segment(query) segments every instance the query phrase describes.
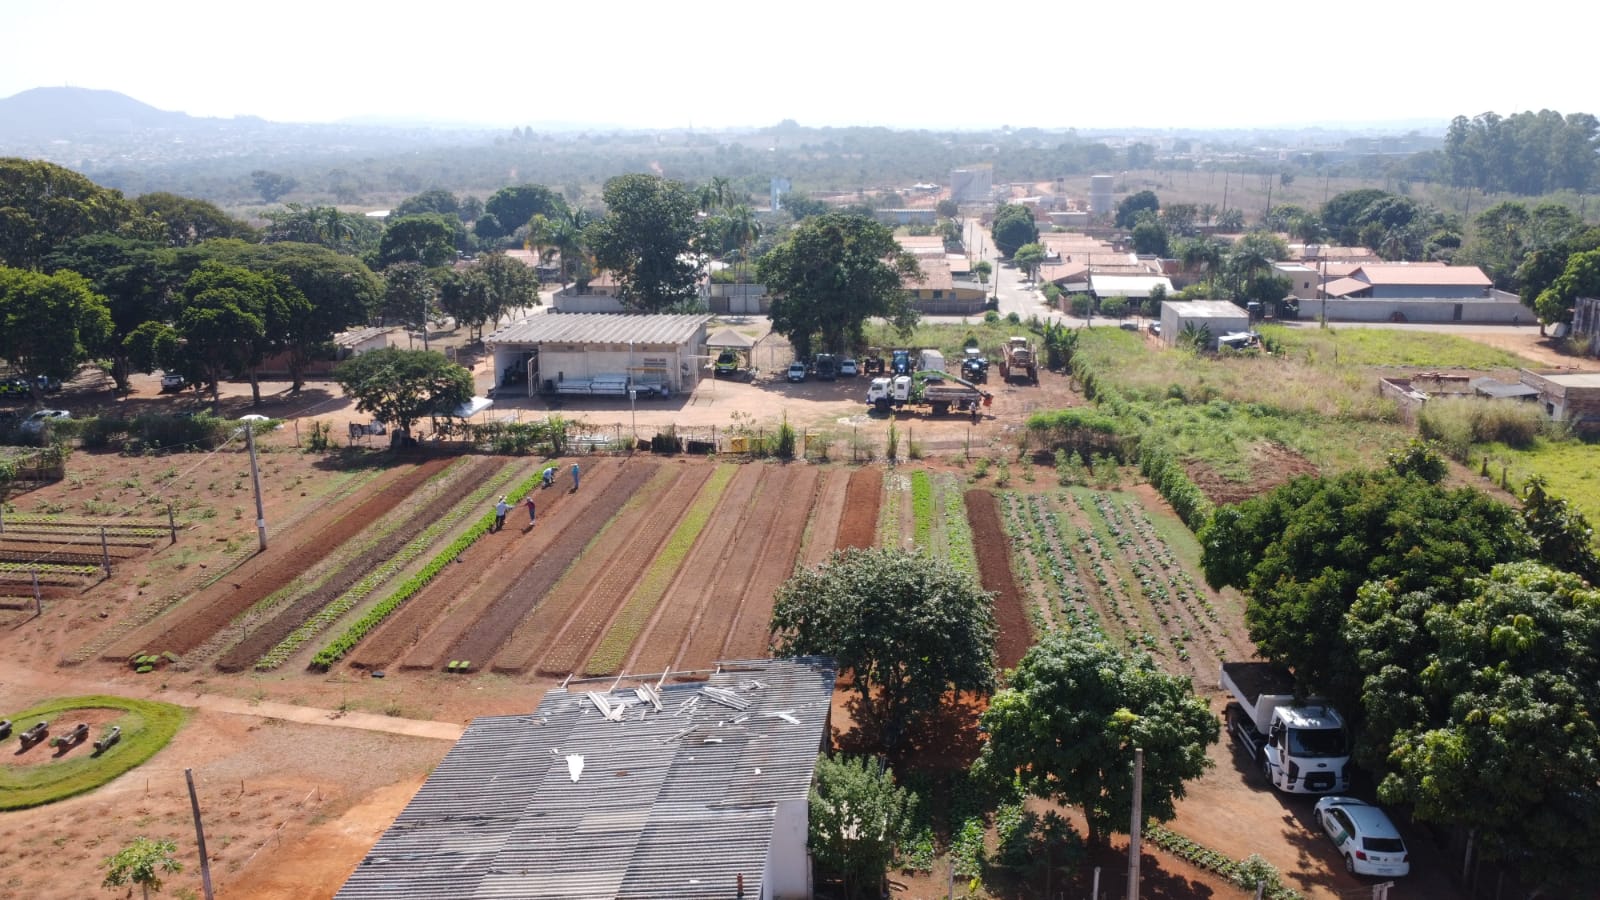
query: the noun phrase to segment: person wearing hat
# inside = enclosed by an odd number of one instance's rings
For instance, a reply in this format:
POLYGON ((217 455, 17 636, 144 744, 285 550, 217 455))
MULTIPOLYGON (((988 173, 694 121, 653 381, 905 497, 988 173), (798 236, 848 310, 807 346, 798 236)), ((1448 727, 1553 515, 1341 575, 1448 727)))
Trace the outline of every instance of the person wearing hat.
POLYGON ((495 520, 491 531, 498 532, 503 528, 505 519, 509 511, 510 507, 504 494, 499 500, 495 507, 495 520))
POLYGON ((532 530, 536 524, 536 506, 533 494, 531 492, 525 497, 524 505, 527 511, 529 518, 529 530, 532 530))

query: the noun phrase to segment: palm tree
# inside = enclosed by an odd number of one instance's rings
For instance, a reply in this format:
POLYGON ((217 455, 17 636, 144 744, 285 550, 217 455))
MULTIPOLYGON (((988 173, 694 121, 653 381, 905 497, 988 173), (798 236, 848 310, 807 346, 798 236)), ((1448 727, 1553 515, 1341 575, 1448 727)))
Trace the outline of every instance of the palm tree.
POLYGON ((1202 238, 1186 242, 1181 257, 1185 270, 1192 271, 1203 269, 1208 283, 1212 281, 1222 261, 1222 252, 1217 242, 1208 238, 1202 238))
POLYGON ((740 204, 727 212, 726 236, 739 247, 740 282, 743 283, 748 260, 748 248, 760 239, 762 232, 762 227, 751 208, 746 204, 740 204))
POLYGON ((354 240, 354 228, 350 223, 347 215, 342 213, 334 206, 316 208, 315 213, 317 234, 328 247, 337 250, 348 240, 354 240))
POLYGON ((559 253, 561 274, 564 284, 568 279, 586 283, 590 274, 586 251, 585 229, 591 224, 592 216, 581 208, 570 208, 558 215, 546 237, 549 254, 559 253))
POLYGON ((1236 296, 1240 293, 1242 286, 1253 283, 1260 271, 1271 268, 1273 258, 1253 241, 1240 241, 1229 255, 1228 264, 1234 275, 1234 292, 1236 296))

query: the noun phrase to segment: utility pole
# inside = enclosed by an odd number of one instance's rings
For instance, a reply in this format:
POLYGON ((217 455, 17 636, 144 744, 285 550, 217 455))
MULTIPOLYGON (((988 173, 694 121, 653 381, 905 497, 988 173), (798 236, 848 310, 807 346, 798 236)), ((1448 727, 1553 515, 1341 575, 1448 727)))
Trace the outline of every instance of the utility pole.
POLYGON ((245 423, 244 427, 246 432, 247 443, 257 514, 256 523, 258 534, 259 550, 264 552, 268 546, 266 525, 259 472, 254 441, 254 430, 253 423, 245 423))
POLYGON ((1132 810, 1129 836, 1129 871, 1128 900, 1139 900, 1139 883, 1142 813, 1142 786, 1143 752, 1142 748, 1136 748, 1134 760, 1132 810))
POLYGON ((210 874, 208 854, 206 848, 200 809, 191 769, 186 768, 185 773, 195 826, 200 862, 203 892, 206 900, 213 900, 213 891, 210 874))

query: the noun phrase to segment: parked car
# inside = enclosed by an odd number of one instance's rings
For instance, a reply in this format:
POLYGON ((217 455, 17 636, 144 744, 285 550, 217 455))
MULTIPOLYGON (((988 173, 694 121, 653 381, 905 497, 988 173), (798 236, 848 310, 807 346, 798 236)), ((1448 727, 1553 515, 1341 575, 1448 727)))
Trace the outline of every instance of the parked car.
POLYGON ((27 395, 29 392, 29 387, 27 379, 20 377, 9 377, 4 379, 0 379, 0 395, 27 395))
POLYGON ((842 377, 856 377, 859 373, 859 369, 857 361, 853 358, 846 357, 839 363, 839 375, 842 377))
POLYGON ((806 380, 807 376, 807 369, 804 363, 797 361, 788 366, 786 377, 789 382, 802 382, 806 380))
POLYGON ((719 354, 714 363, 714 375, 719 376, 724 376, 736 374, 739 367, 739 356, 736 351, 729 349, 724 349, 719 354))
POLYGON ((42 409, 34 412, 20 424, 19 429, 23 434, 36 434, 42 431, 47 421, 53 421, 70 419, 71 415, 68 411, 62 410, 42 409))
POLYGON ((186 377, 184 375, 176 373, 165 373, 161 376, 160 385, 161 393, 175 392, 183 390, 188 384, 186 377))
POLYGON ((1315 816, 1344 858, 1347 870, 1354 874, 1387 877, 1403 876, 1409 873, 1408 851, 1398 831, 1382 810, 1359 799, 1341 796, 1328 796, 1320 799, 1315 806, 1315 816))

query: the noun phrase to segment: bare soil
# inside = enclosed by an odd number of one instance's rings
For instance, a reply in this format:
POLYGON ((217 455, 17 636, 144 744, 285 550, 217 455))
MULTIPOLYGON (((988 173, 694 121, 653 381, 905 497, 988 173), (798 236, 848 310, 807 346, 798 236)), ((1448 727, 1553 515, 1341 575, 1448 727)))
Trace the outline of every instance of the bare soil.
POLYGON ((1185 468, 1191 479, 1212 502, 1219 505, 1239 502, 1263 494, 1301 475, 1316 475, 1320 471, 1309 460, 1284 445, 1273 442, 1263 442, 1252 447, 1250 453, 1251 476, 1247 482, 1238 482, 1223 477, 1202 463, 1193 461, 1187 462, 1185 468))
POLYGON ((722 656, 730 660, 767 656, 771 637, 770 624, 776 591, 795 571, 802 537, 808 521, 813 519, 814 503, 817 497, 820 474, 814 467, 789 463, 793 478, 782 494, 783 514, 779 515, 758 558, 758 566, 744 595, 742 604, 735 616, 722 656))
POLYGON ((687 643, 674 668, 683 669, 707 668, 721 658, 736 614, 750 588, 757 566, 774 526, 773 510, 783 507, 787 501, 787 487, 795 467, 791 466, 763 466, 762 478, 737 534, 738 546, 726 561, 713 588, 697 619, 691 626, 687 643))
POLYGON ((1013 669, 1034 641, 1024 601, 1011 568, 1010 543, 1002 522, 996 498, 986 490, 974 489, 966 492, 963 497, 977 557, 982 588, 995 594, 994 607, 996 626, 996 662, 1001 669, 1013 669))
POLYGON ((883 471, 875 467, 864 467, 855 470, 851 473, 844 504, 844 514, 838 529, 835 549, 870 548, 877 544, 877 527, 882 493, 883 471))

